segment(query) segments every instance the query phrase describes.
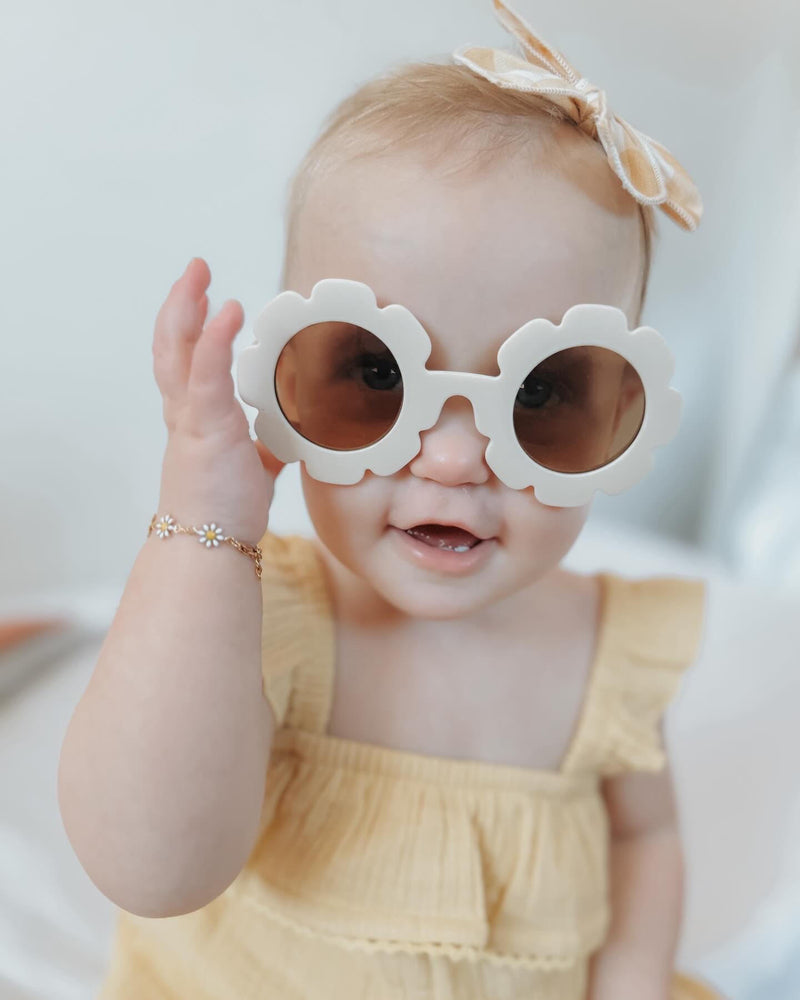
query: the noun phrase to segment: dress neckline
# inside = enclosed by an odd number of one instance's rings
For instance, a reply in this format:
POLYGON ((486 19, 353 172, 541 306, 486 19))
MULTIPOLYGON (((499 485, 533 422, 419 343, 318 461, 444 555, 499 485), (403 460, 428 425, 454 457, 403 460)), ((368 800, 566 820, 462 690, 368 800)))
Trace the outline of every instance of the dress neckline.
POLYGON ((578 715, 568 747, 558 767, 551 769, 465 758, 449 757, 387 747, 369 742, 340 737, 326 732, 335 680, 336 626, 333 597, 328 582, 326 569, 313 541, 307 538, 308 545, 311 595, 323 615, 324 621, 315 620, 326 628, 325 642, 319 645, 326 650, 325 663, 308 665, 315 671, 314 683, 322 708, 317 729, 300 728, 284 730, 285 738, 313 749, 318 757, 361 770, 384 773, 457 785, 478 783, 508 788, 553 790, 584 789, 596 784, 596 775, 572 771, 570 765, 583 741, 611 643, 612 598, 615 575, 607 570, 592 574, 599 581, 599 610, 593 654, 578 715))

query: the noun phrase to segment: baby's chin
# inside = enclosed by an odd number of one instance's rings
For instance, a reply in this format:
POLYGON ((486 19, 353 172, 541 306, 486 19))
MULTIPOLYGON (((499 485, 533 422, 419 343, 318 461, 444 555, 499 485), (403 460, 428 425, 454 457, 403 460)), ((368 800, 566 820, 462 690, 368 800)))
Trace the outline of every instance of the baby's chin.
POLYGON ((525 588, 531 581, 515 579, 514 567, 505 559, 502 546, 496 541, 483 543, 487 551, 469 570, 445 571, 417 565, 403 547, 403 541, 396 536, 397 529, 390 528, 373 548, 351 563, 350 568, 361 580, 365 587, 376 594, 397 613, 411 619, 434 621, 451 621, 472 619, 485 610, 496 608, 525 588))
POLYGON ((434 621, 467 621, 480 612, 494 605, 500 596, 485 586, 454 586, 452 581, 434 581, 425 585, 415 581, 407 583, 396 578, 386 580, 380 579, 368 579, 371 586, 397 612, 408 619, 434 621))
POLYGON ((502 598, 510 587, 499 564, 492 561, 498 558, 500 552, 488 552, 489 558, 481 560, 484 564, 466 573, 439 572, 416 565, 397 537, 398 529, 387 526, 383 532, 344 533, 330 530, 330 525, 317 524, 317 535, 324 550, 324 556, 330 564, 331 556, 340 569, 333 571, 344 581, 342 566, 350 578, 345 585, 363 623, 383 621, 394 618, 403 618, 436 621, 449 621, 468 618, 502 598))

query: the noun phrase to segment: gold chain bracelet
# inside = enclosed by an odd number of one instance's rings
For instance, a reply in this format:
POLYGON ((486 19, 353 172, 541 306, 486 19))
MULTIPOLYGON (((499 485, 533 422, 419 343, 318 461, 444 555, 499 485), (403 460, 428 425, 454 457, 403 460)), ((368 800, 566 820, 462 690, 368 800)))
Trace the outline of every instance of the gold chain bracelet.
POLYGON ((174 520, 169 514, 158 515, 154 513, 148 529, 147 538, 155 530, 159 538, 168 538, 171 534, 182 533, 195 535, 201 544, 205 544, 207 548, 218 547, 220 542, 228 542, 239 551, 254 559, 256 576, 260 580, 262 576, 262 552, 259 545, 252 546, 241 542, 232 537, 224 535, 221 529, 215 523, 205 524, 200 527, 194 527, 188 528, 178 524, 174 520))

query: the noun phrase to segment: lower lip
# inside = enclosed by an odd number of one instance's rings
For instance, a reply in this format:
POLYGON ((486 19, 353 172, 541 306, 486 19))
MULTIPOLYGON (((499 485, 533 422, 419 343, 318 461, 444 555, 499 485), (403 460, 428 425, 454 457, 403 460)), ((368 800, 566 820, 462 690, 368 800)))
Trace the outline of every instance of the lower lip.
POLYGON ((491 555, 497 543, 495 539, 483 540, 467 551, 457 552, 430 546, 404 531, 390 525, 390 531, 402 553, 416 565, 433 571, 451 575, 467 574, 474 571, 485 563, 491 555))

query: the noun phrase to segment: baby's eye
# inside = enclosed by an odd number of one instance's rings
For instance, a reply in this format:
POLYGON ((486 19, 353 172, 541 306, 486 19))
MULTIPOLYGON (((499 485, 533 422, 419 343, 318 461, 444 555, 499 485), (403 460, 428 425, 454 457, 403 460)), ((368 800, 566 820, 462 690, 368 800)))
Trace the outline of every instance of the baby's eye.
POLYGON ((551 406, 562 399, 557 391, 555 382, 549 381, 532 372, 528 376, 522 384, 516 396, 516 402, 525 408, 534 409, 544 408, 549 402, 551 406))
POLYGON ((401 374, 392 355, 363 354, 354 364, 354 369, 360 372, 361 378, 369 388, 377 390, 390 390, 395 388, 402 380, 401 374))

